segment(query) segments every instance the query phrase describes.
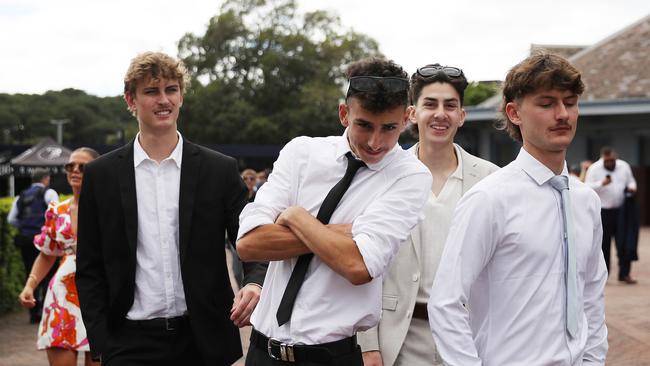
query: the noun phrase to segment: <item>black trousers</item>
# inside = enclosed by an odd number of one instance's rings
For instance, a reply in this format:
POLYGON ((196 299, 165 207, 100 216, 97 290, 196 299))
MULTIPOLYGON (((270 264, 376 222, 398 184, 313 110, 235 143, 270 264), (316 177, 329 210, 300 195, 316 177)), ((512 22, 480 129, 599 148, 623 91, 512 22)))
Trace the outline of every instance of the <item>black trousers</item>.
POLYGON ((189 320, 187 317, 175 330, 167 330, 163 327, 157 328, 146 327, 128 321, 119 329, 110 333, 107 342, 106 347, 102 355, 102 366, 151 366, 204 365, 204 362, 194 340, 189 320))
POLYGON ((357 351, 352 353, 335 358, 329 363, 299 362, 286 362, 279 360, 275 360, 270 357, 268 353, 250 344, 246 358, 245 366, 328 366, 363 366, 363 361, 360 347, 357 346, 357 351))
POLYGON ((628 255, 627 250, 623 247, 625 243, 619 243, 619 241, 615 239, 617 234, 620 211, 619 209, 601 209, 601 216, 603 228, 602 248, 608 272, 610 267, 610 260, 611 244, 612 238, 614 238, 617 250, 617 255, 619 262, 619 270, 618 279, 621 280, 628 276, 629 276, 631 268, 631 260, 628 255))
MULTIPOLYGON (((14 244, 20 249, 25 271, 25 282, 27 280, 33 265, 40 252, 33 244, 33 236, 28 236, 17 234, 14 238, 14 244)), ((30 322, 34 323, 40 321, 43 309, 43 303, 47 291, 48 285, 58 266, 57 266, 56 262, 34 290, 34 296, 36 303, 34 307, 29 309, 30 317, 30 322)))

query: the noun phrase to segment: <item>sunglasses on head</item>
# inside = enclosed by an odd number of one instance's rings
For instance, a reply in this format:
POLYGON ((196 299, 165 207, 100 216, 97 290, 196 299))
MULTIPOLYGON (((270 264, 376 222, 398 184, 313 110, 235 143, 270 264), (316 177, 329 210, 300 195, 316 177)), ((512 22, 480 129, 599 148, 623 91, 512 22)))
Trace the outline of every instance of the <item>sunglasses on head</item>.
POLYGON ((432 77, 436 75, 440 72, 445 74, 451 78, 462 77, 463 73, 462 69, 456 67, 435 65, 429 65, 417 69, 417 73, 420 77, 427 78, 432 77))
POLYGON ((71 162, 64 165, 64 168, 66 172, 71 173, 73 172, 75 168, 79 168, 78 169, 82 174, 84 170, 84 163, 73 163, 71 162))
POLYGON ((346 97, 349 97, 353 91, 360 92, 368 92, 375 93, 380 92, 395 93, 408 91, 409 87, 409 83, 408 79, 397 77, 360 76, 354 76, 349 79, 349 84, 346 97))

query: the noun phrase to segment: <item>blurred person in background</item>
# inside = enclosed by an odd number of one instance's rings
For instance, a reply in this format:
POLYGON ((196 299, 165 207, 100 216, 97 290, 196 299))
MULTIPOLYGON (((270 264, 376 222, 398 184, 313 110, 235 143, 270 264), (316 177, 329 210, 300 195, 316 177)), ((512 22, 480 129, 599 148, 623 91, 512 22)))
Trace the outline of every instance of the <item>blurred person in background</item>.
POLYGON ((259 172, 257 172, 257 179, 256 186, 256 190, 260 188, 267 180, 271 170, 267 168, 259 172))
POLYGON ((586 174, 588 169, 593 163, 592 161, 587 159, 580 162, 580 172, 579 177, 581 182, 585 182, 586 178, 586 174))
POLYGON ((257 189, 256 183, 257 183, 257 173, 252 169, 246 169, 240 174, 248 190, 248 202, 253 202, 254 200, 257 189))
POLYGON ((78 202, 81 190, 84 166, 98 156, 97 151, 83 146, 72 153, 65 167, 68 183, 72 187, 73 197, 60 203, 51 201, 45 213, 41 233, 33 238, 33 244, 40 252, 33 265, 23 290, 18 297, 22 307, 35 308, 34 289, 44 281, 45 276, 53 266, 57 257, 61 257, 59 266, 49 284, 43 307, 43 315, 38 331, 37 349, 46 351, 50 366, 70 366, 77 365, 77 352, 85 352, 85 365, 100 365, 91 360, 85 327, 82 320, 75 283, 76 262, 78 202))
POLYGON ((581 169, 580 165, 575 164, 568 167, 569 174, 569 179, 570 179, 577 182, 583 182, 580 177, 581 173, 581 169))
MULTIPOLYGON (((606 146, 601 149, 600 159, 593 163, 586 172, 586 183, 595 190, 600 198, 602 206, 601 215, 603 228, 602 249, 608 271, 610 266, 611 239, 615 237, 616 246, 619 263, 619 269, 618 280, 625 284, 636 284, 637 280, 630 276, 631 268, 631 262, 634 257, 626 240, 620 240, 624 230, 635 230, 626 228, 628 223, 621 220, 622 209, 626 199, 626 195, 633 196, 637 189, 637 184, 629 164, 618 158, 618 154, 613 148, 606 146)), ((638 237, 638 223, 636 229, 638 237)))
MULTIPOLYGON (((26 276, 29 272, 40 252, 33 245, 34 236, 40 233, 45 220, 44 214, 50 202, 59 203, 58 195, 53 189, 49 188, 50 178, 50 172, 43 168, 36 168, 32 173, 32 184, 14 200, 6 221, 19 229, 14 239, 15 246, 20 249, 26 276)), ((29 309, 30 317, 30 323, 40 323, 43 303, 47 289, 47 285, 54 272, 54 270, 45 274, 42 283, 34 289, 35 304, 29 309)))

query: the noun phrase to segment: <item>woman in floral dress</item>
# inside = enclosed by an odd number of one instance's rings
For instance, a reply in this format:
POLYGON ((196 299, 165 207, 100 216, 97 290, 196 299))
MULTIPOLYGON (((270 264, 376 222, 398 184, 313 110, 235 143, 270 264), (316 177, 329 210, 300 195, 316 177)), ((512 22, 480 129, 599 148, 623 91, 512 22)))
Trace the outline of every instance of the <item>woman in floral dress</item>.
POLYGON ((77 206, 82 182, 84 165, 95 159, 98 155, 95 150, 88 148, 79 148, 72 153, 65 167, 68 182, 72 188, 73 197, 60 203, 51 202, 45 213, 45 223, 40 234, 35 236, 34 244, 41 252, 34 263, 24 288, 19 297, 21 304, 26 307, 33 307, 35 303, 33 291, 55 262, 56 257, 60 257, 60 264, 48 286, 48 290, 44 301, 42 318, 38 331, 37 348, 46 350, 50 366, 77 366, 77 353, 81 351, 85 352, 85 365, 100 365, 91 361, 86 333, 81 316, 75 282, 76 260, 77 206))

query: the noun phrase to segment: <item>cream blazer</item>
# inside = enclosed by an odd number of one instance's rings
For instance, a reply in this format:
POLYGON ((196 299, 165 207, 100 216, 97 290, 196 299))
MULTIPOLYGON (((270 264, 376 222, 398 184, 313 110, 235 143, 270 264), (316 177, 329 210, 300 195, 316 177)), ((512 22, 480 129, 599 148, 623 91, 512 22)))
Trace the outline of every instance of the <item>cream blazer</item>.
MULTIPOLYGON (((402 244, 388 272, 383 279, 382 317, 378 326, 357 334, 359 344, 364 351, 381 350, 384 366, 393 366, 406 336, 411 320, 420 282, 420 255, 421 241, 417 225, 412 231, 407 241, 402 244)), ((499 169, 495 164, 471 155, 458 146, 463 164, 462 173, 462 194, 466 193, 470 188, 486 176, 499 169)), ((428 221, 436 218, 426 217, 419 225, 426 225, 428 221)), ((417 144, 408 150, 416 154, 417 144)))

